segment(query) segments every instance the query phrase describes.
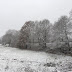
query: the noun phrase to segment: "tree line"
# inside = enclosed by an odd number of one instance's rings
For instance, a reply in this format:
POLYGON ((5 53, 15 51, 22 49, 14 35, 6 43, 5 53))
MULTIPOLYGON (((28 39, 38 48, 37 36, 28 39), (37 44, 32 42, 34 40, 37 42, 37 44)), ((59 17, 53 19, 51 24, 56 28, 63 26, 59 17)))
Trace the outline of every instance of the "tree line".
POLYGON ((69 16, 70 17, 63 15, 65 16, 61 16, 53 25, 48 19, 45 19, 41 21, 29 21, 25 22, 25 23, 19 31, 13 30, 8 30, 4 36, 3 35, 0 41, 0 43, 4 44, 2 45, 9 44, 9 46, 14 47, 16 47, 22 49, 38 50, 45 51, 43 50, 47 51, 51 49, 51 50, 54 49, 62 49, 60 50, 64 52, 64 51, 68 52, 71 51, 72 43, 71 45, 72 39, 72 11, 70 11, 69 16))

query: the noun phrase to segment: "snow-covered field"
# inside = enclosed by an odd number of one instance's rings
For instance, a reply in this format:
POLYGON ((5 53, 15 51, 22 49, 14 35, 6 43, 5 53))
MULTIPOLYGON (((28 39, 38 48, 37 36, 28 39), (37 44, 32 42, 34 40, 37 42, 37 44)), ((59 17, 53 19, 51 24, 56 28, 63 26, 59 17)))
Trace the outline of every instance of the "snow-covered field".
POLYGON ((60 55, 52 54, 41 52, 29 51, 25 50, 21 50, 14 48, 0 46, 0 72, 72 72, 71 69, 72 71, 72 57, 68 56, 60 55))

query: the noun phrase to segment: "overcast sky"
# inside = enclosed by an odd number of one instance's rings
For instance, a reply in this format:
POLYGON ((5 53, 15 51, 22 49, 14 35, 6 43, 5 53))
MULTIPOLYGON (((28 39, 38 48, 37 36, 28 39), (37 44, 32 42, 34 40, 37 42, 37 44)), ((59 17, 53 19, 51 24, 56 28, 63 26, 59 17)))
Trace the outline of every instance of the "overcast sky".
POLYGON ((68 15, 70 11, 72 8, 72 0, 0 0, 0 36, 4 35, 5 32, 9 29, 14 29, 19 30, 23 25, 26 21, 33 20, 33 21, 38 20, 49 19, 51 23, 52 23, 58 19, 61 15, 68 15))

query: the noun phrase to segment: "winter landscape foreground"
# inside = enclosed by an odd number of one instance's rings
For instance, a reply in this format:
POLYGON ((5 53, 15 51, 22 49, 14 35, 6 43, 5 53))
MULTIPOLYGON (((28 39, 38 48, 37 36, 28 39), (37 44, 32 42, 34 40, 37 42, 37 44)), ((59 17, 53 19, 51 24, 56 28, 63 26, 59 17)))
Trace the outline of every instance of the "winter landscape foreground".
POLYGON ((72 57, 70 56, 60 55, 52 54, 41 52, 29 51, 25 50, 21 50, 14 48, 7 47, 1 46, 0 47, 0 72, 72 72, 71 69, 72 71, 72 57))

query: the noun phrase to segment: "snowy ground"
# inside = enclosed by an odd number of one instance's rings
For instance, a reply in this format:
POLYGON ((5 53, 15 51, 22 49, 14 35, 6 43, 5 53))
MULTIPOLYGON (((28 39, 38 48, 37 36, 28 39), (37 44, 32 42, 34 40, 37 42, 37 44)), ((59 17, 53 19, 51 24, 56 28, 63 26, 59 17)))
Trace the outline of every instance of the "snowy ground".
POLYGON ((61 55, 51 54, 47 53, 49 54, 42 52, 37 52, 33 51, 21 50, 14 48, 0 46, 0 72, 72 72, 71 69, 72 71, 72 57, 68 56, 61 55))

